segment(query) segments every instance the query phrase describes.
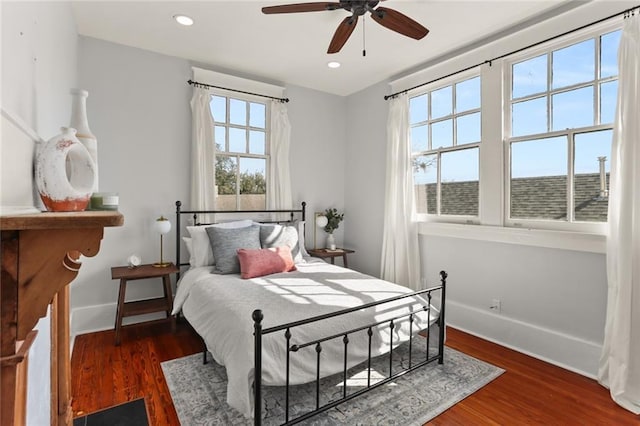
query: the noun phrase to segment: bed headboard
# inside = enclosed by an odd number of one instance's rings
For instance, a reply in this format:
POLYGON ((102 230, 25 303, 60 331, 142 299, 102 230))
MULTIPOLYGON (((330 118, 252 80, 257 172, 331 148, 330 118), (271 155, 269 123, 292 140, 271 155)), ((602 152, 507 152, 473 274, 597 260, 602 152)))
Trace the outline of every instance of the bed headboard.
MULTIPOLYGON (((201 226, 216 223, 216 216, 221 217, 223 221, 243 219, 252 219, 257 222, 268 223, 281 223, 291 221, 298 219, 305 221, 306 211, 306 202, 302 201, 300 209, 260 210, 236 210, 232 211, 226 210, 182 210, 182 201, 175 201, 176 209, 176 264, 179 269, 184 266, 188 266, 190 263, 181 261, 182 227, 182 221, 186 219, 183 215, 190 215, 192 219, 192 225, 201 226), (200 222, 199 217, 203 217, 204 222, 200 222)), ((180 277, 180 271, 176 276, 180 277)))

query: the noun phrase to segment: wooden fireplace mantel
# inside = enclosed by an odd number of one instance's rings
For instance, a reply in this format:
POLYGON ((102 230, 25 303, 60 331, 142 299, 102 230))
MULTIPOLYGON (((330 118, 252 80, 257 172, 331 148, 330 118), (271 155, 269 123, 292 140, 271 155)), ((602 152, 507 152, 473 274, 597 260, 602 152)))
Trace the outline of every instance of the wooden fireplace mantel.
POLYGON ((114 211, 91 211, 87 212, 59 213, 48 212, 35 214, 0 217, 2 268, 0 298, 0 332, 1 336, 0 357, 1 374, 0 401, 0 426, 24 424, 26 383, 22 383, 26 372, 26 356, 35 336, 32 331, 39 319, 46 315, 47 307, 51 304, 52 355, 51 364, 52 408, 51 425, 66 425, 71 423, 69 316, 69 291, 67 285, 76 277, 81 266, 79 255, 93 257, 98 253, 103 235, 104 227, 120 226, 125 222, 121 213, 114 211))

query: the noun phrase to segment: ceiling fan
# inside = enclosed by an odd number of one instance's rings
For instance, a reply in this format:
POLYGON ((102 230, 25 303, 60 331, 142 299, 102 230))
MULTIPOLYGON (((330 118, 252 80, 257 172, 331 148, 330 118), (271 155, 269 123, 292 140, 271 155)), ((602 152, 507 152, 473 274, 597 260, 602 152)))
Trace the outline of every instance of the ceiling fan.
POLYGON ((395 10, 381 6, 377 7, 381 0, 342 0, 337 2, 312 2, 263 7, 261 11, 265 14, 293 13, 304 12, 329 11, 343 9, 353 13, 341 22, 333 36, 327 51, 330 54, 339 52, 355 29, 359 17, 369 12, 374 21, 391 30, 420 41, 430 31, 411 18, 395 10))

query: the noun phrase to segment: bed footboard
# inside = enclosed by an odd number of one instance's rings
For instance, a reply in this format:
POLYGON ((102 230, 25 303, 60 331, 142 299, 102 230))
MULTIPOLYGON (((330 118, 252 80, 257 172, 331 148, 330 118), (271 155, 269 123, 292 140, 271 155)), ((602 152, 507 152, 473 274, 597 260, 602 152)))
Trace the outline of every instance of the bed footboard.
POLYGON ((416 292, 326 314, 265 329, 262 328, 263 314, 261 310, 255 310, 252 315, 254 326, 254 425, 262 425, 262 339, 264 335, 283 331, 287 349, 286 357, 285 410, 284 425, 294 424, 298 423, 347 401, 357 397, 425 365, 436 361, 441 365, 444 361, 445 315, 446 281, 448 274, 444 271, 440 271, 440 277, 441 285, 416 292), (290 330, 295 327, 347 314, 359 310, 414 296, 422 296, 427 298, 427 305, 422 307, 421 311, 414 311, 397 316, 393 318, 344 331, 340 333, 297 345, 290 345, 291 334, 290 330), (391 337, 389 356, 389 376, 375 383, 371 383, 371 340, 373 333, 372 328, 387 324, 390 330, 394 329, 396 322, 408 317, 410 329, 408 342, 409 348, 408 368, 392 373, 393 347, 393 333, 389 333, 391 337), (289 404, 290 378, 289 374, 290 362, 290 353, 314 345, 316 353, 315 409, 293 419, 289 415, 290 408, 289 404), (321 406, 320 401, 320 355, 322 351, 322 343, 342 337, 344 347, 343 388, 342 397, 321 406), (421 361, 413 362, 411 349, 413 344, 413 316, 420 312, 426 312, 428 320, 430 317, 432 293, 440 291, 440 310, 437 322, 439 329, 437 352, 434 356, 429 356, 430 332, 426 336, 426 357, 421 361), (347 354, 350 334, 364 331, 365 329, 369 337, 369 343, 367 363, 367 385, 360 390, 347 395, 347 354))

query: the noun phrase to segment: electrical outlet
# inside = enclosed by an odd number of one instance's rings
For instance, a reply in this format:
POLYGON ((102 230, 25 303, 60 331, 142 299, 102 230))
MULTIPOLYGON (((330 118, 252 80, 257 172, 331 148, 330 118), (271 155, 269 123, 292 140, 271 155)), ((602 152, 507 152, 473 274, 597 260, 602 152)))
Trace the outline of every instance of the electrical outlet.
POLYGON ((501 313, 501 300, 497 299, 492 299, 491 306, 490 304, 490 309, 494 311, 496 313, 501 313))

